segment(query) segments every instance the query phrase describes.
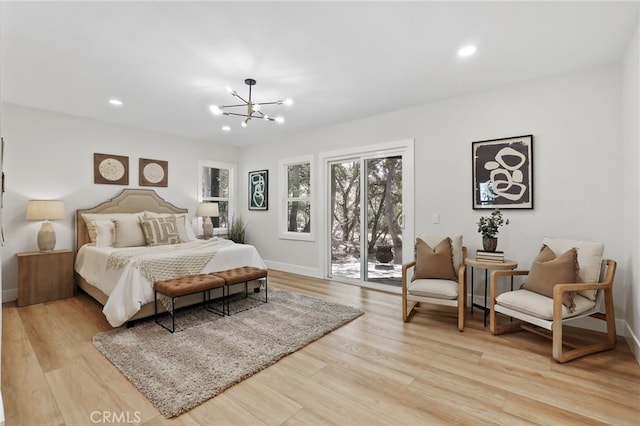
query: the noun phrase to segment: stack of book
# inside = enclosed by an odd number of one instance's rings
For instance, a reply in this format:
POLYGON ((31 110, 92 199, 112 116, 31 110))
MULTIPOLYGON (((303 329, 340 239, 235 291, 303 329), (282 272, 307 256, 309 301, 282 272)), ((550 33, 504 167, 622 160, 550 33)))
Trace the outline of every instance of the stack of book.
POLYGON ((495 262, 504 262, 504 252, 500 251, 489 252, 481 250, 476 250, 476 261, 495 262))

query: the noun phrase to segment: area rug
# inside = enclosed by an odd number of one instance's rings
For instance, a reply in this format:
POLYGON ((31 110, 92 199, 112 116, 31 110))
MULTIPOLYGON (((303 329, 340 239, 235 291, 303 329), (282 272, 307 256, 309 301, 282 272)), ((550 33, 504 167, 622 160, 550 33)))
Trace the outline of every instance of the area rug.
POLYGON ((178 312, 176 316, 176 332, 172 334, 151 320, 140 323, 131 328, 123 328, 100 333, 93 337, 94 345, 141 391, 166 418, 174 417, 202 403, 241 381, 363 314, 358 309, 286 291, 269 289, 267 304, 253 299, 242 299, 231 305, 234 310, 250 308, 221 318, 199 306, 178 312))

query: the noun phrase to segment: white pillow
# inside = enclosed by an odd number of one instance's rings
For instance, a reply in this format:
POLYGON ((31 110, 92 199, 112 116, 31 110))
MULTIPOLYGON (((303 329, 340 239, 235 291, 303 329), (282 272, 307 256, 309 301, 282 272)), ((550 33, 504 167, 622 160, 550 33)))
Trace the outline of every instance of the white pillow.
POLYGON ((95 243, 96 247, 112 247, 114 244, 114 235, 115 227, 113 221, 101 220, 92 221, 95 228, 96 234, 96 238, 95 243))
POLYGON ((114 247, 127 247, 146 246, 146 240, 139 219, 135 218, 127 218, 125 219, 118 219, 112 220, 115 226, 114 247))
POLYGON ((81 216, 86 224, 89 237, 92 243, 96 243, 96 230, 93 222, 98 220, 105 221, 110 221, 118 219, 124 219, 133 218, 136 220, 143 216, 144 212, 140 212, 136 213, 82 213, 81 216))
POLYGON ((178 232, 181 242, 187 242, 192 241, 196 239, 191 222, 192 224, 191 217, 186 213, 180 213, 176 214, 166 213, 158 213, 149 211, 145 211, 143 216, 147 219, 161 217, 159 218, 176 217, 176 224, 178 232))

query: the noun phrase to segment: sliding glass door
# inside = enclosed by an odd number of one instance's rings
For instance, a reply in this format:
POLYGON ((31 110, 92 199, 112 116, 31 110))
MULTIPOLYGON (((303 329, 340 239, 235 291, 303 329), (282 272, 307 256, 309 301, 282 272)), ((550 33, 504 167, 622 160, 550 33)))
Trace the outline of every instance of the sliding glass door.
POLYGON ((391 152, 336 159, 328 162, 330 235, 330 276, 336 279, 353 280, 396 286, 401 284, 401 268, 407 244, 404 237, 405 228, 404 193, 406 185, 403 181, 403 152, 391 152))

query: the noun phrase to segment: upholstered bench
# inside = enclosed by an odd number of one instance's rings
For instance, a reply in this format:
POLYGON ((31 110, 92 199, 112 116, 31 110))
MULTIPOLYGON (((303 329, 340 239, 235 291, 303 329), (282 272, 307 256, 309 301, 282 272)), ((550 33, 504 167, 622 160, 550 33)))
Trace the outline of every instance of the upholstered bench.
POLYGON ((199 274, 197 275, 191 275, 168 280, 160 281, 154 283, 154 315, 156 323, 173 333, 175 330, 175 299, 179 297, 202 292, 203 294, 203 302, 205 309, 224 317, 224 307, 226 296, 225 292, 226 284, 224 279, 210 274, 199 274), (158 309, 157 305, 158 293, 171 299, 171 308, 169 312, 172 319, 172 328, 167 327, 158 320, 158 309), (222 287, 223 291, 222 306, 222 311, 218 311, 212 308, 210 304, 210 291, 222 287))
MULTIPOLYGON (((268 270, 250 266, 245 266, 222 271, 210 273, 212 275, 220 278, 225 281, 226 293, 228 295, 230 294, 229 289, 231 286, 244 283, 245 285, 245 298, 249 297, 248 292, 248 282, 255 280, 263 280, 265 285, 264 300, 260 300, 267 304, 268 302, 267 271, 268 270)), ((227 315, 230 315, 229 305, 229 301, 227 301, 227 315)))

